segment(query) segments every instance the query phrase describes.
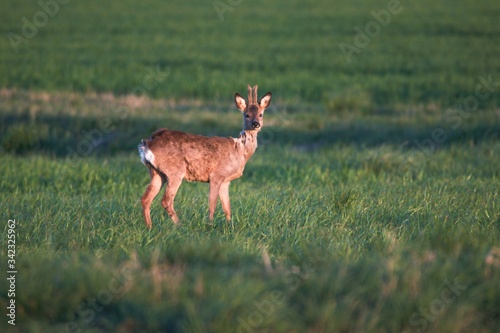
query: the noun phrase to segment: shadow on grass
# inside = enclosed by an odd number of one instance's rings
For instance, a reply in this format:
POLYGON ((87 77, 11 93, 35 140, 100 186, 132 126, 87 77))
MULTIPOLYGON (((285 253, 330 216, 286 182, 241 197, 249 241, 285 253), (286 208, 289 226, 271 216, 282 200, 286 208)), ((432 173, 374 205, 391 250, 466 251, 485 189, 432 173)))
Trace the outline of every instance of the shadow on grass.
MULTIPOLYGON (((225 120, 225 113, 220 113, 222 121, 217 121, 218 117, 194 122, 175 115, 170 118, 162 117, 129 117, 124 119, 107 117, 38 115, 35 119, 31 119, 28 113, 23 114, 7 113, 0 116, 0 134, 1 152, 6 153, 21 154, 40 153, 60 157, 75 155, 82 157, 120 154, 135 151, 139 140, 147 137, 158 128, 164 127, 204 135, 237 136, 240 130, 237 125, 225 120)), ((427 123, 406 119, 399 121, 395 117, 363 116, 357 119, 334 121, 302 128, 300 121, 294 121, 293 125, 271 126, 264 128, 259 137, 261 144, 268 145, 290 145, 302 151, 310 151, 323 146, 339 144, 366 147, 385 145, 407 148, 423 147, 426 143, 433 142, 441 147, 457 143, 477 143, 489 140, 498 140, 500 135, 500 123, 497 116, 492 112, 484 112, 472 121, 464 122, 454 128, 441 122, 427 123)))

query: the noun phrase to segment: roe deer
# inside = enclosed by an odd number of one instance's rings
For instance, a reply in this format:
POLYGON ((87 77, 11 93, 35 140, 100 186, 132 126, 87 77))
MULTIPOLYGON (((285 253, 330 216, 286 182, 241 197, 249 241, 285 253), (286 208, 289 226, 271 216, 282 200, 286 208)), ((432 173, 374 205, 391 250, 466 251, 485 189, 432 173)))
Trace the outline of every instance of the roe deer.
POLYGON ((248 102, 239 94, 235 93, 235 101, 237 108, 243 113, 243 129, 238 138, 226 137, 209 137, 165 129, 161 129, 152 134, 147 140, 141 140, 138 147, 141 160, 149 170, 151 180, 141 200, 146 227, 150 229, 152 225, 150 214, 150 205, 162 186, 168 183, 161 204, 175 224, 179 224, 179 219, 174 209, 174 199, 183 179, 189 181, 210 182, 209 205, 209 219, 213 220, 218 195, 221 201, 226 220, 230 222, 231 218, 229 194, 228 190, 230 181, 241 177, 246 163, 254 153, 257 147, 257 135, 263 125, 263 112, 270 105, 271 99, 270 91, 257 101, 257 85, 253 88, 248 85, 248 102))

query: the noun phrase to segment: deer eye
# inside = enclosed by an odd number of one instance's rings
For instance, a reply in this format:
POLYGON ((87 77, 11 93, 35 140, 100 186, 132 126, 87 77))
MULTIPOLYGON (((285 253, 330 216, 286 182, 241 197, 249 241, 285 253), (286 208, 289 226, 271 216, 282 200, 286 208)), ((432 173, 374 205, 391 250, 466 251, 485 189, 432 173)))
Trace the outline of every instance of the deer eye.
POLYGON ((262 114, 261 114, 258 116, 262 118, 262 114))
POLYGON ((249 114, 245 114, 245 116, 247 119, 251 117, 250 116, 249 114))

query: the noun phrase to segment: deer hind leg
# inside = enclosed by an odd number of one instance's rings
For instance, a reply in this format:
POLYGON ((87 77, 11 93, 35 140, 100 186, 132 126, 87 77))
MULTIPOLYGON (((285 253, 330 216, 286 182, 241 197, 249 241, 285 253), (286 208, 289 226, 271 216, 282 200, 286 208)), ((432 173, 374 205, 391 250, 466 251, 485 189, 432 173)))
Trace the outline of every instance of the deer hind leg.
POLYGON ((166 188, 165 193, 162 199, 162 205, 168 214, 175 224, 178 224, 180 221, 174 209, 174 200, 177 192, 182 182, 183 176, 181 175, 177 175, 168 177, 168 183, 166 188))
POLYGON ((152 228, 152 223, 150 215, 150 207, 153 200, 156 196, 160 190, 165 181, 165 178, 158 171, 151 167, 149 168, 151 179, 150 183, 147 187, 145 192, 141 200, 143 210, 143 214, 147 228, 150 229, 152 228))
POLYGON ((231 212, 229 194, 229 186, 230 182, 229 181, 221 184, 219 191, 219 195, 224 213, 225 213, 226 221, 229 223, 231 220, 231 212))

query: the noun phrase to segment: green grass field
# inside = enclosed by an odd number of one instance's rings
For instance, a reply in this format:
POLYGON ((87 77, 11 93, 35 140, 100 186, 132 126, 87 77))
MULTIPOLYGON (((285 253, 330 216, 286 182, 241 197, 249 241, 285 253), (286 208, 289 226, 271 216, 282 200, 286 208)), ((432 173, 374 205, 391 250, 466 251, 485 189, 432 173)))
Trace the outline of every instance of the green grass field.
POLYGON ((498 332, 500 328, 500 156, 500 61, 500 26, 496 23, 500 10, 496 1, 402 1, 386 26, 380 25, 366 46, 356 43, 356 28, 375 27, 372 12, 389 11, 388 1, 251 1, 122 1, 105 5, 96 1, 59 3, 45 23, 38 2, 4 1, 0 17, 0 154, 1 266, 5 272, 0 282, 1 332, 498 332), (182 226, 175 227, 156 198, 152 208, 153 230, 145 229, 139 200, 150 178, 136 151, 137 143, 161 126, 205 135, 236 136, 241 129, 241 116, 232 101, 235 92, 245 93, 246 83, 259 84, 261 95, 272 90, 273 104, 266 112, 259 147, 246 167, 243 177, 230 184, 233 224, 227 226, 219 204, 214 225, 208 225, 208 184, 183 183, 175 200, 182 226), (32 37, 23 36, 23 17, 40 25, 32 37), (7 266, 14 257, 16 273, 14 298, 7 266), (338 45, 354 44, 360 51, 347 57, 338 45), (15 298, 16 326, 9 324, 8 307, 15 298), (26 39, 14 52, 12 33, 26 39), (14 229, 16 258, 7 249, 14 229))

